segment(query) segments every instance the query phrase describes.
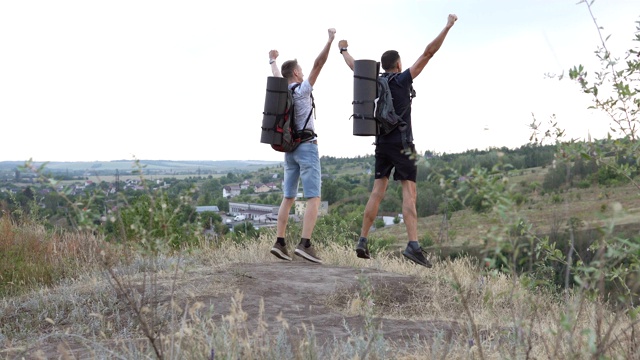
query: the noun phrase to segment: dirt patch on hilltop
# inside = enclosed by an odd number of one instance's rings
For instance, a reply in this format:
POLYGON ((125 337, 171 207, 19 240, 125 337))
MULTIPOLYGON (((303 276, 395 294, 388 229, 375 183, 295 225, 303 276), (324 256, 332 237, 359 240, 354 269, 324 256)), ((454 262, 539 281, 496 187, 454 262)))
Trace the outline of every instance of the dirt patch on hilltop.
MULTIPOLYGON (((169 309, 171 302, 185 308, 197 302, 213 310, 210 315, 216 324, 224 325, 230 314, 238 313, 238 302, 233 300, 236 294, 242 293, 241 310, 244 318, 246 330, 251 333, 264 324, 273 337, 287 324, 287 334, 294 345, 312 332, 317 345, 322 346, 346 341, 356 336, 367 336, 372 324, 377 334, 382 335, 386 341, 406 350, 427 343, 467 338, 465 326, 454 321, 440 320, 420 320, 428 317, 435 318, 438 314, 421 314, 420 305, 430 300, 426 282, 419 278, 368 268, 356 268, 314 264, 300 259, 291 262, 271 261, 259 263, 234 264, 218 268, 197 267, 178 275, 178 279, 164 278, 157 282, 153 306, 169 309)), ((41 358, 40 354, 58 354, 62 351, 78 358, 91 358, 92 349, 85 341, 66 338, 62 342, 56 337, 52 337, 18 354, 27 358, 41 358)), ((144 344, 144 338, 99 341, 101 346, 110 347, 120 346, 125 342, 144 344)), ((132 310, 121 304, 120 316, 132 310)), ((138 293, 144 291, 139 284, 134 287, 138 293)))
MULTIPOLYGON (((418 296, 423 302, 426 289, 415 277, 390 273, 369 268, 355 268, 318 265, 300 261, 254 264, 239 264, 224 270, 225 273, 234 272, 243 279, 235 284, 235 288, 244 294, 242 307, 250 319, 257 319, 259 315, 260 299, 264 300, 264 318, 267 323, 277 327, 280 313, 292 329, 301 330, 313 326, 318 343, 331 342, 334 338, 343 339, 349 336, 351 331, 361 332, 365 325, 365 316, 360 314, 353 306, 352 300, 358 298, 364 301, 366 292, 370 291, 374 311, 373 316, 385 339, 395 342, 409 342, 417 338, 427 340, 432 339, 435 335, 449 337, 460 330, 456 322, 430 321, 417 321, 405 319, 419 314, 415 301, 418 296)), ((215 316, 223 316, 229 313, 231 304, 231 296, 227 295, 199 299, 215 304, 216 312, 215 316)))

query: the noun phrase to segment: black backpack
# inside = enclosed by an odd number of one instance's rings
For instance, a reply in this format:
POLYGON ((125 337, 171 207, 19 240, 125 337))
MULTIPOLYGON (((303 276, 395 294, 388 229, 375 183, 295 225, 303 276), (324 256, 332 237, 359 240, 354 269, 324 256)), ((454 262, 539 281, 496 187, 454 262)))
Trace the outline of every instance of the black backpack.
POLYGON ((274 150, 281 152, 293 152, 303 141, 317 135, 312 130, 306 129, 306 127, 315 108, 315 105, 313 99, 313 95, 311 95, 312 103, 312 109, 308 115, 302 130, 297 130, 295 123, 295 108, 293 98, 293 91, 300 85, 299 83, 292 86, 288 91, 287 103, 283 114, 278 114, 273 130, 277 134, 274 134, 274 140, 271 146, 274 150))

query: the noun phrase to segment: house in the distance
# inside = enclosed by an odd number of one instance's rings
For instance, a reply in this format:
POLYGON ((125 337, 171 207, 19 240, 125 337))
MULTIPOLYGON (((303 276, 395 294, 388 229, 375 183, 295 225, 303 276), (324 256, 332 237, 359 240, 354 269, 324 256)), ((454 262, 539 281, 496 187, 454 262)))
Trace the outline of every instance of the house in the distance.
MULTIPOLYGON (((296 200, 295 203, 295 214, 300 217, 303 217, 306 209, 307 204, 307 200, 296 200)), ((326 201, 321 201, 319 205, 319 207, 318 216, 322 216, 327 214, 328 212, 328 202, 326 201)))
POLYGON ((144 190, 144 186, 142 186, 141 181, 136 179, 129 179, 125 180, 124 190, 134 190, 139 191, 144 190))
POLYGON ((251 185, 252 184, 250 180, 245 180, 239 185, 241 190, 248 189, 251 185))
POLYGON ((223 187, 223 197, 229 199, 234 197, 240 195, 241 189, 240 185, 228 185, 223 187))
POLYGON ((259 221, 261 222, 270 220, 277 219, 278 209, 279 211, 279 205, 258 204, 252 203, 239 203, 229 202, 229 212, 233 214, 242 215, 248 220, 259 221))
POLYGON ((271 188, 269 187, 265 184, 256 184, 254 188, 254 192, 257 193, 265 193, 271 191, 271 188))

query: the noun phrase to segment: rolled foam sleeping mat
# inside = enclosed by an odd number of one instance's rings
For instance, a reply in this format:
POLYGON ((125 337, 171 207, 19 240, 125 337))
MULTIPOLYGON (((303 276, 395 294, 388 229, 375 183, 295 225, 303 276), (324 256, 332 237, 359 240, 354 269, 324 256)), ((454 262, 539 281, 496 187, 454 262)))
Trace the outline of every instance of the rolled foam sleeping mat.
POLYGON ((267 79, 266 93, 262 124, 261 143, 276 144, 274 137, 278 135, 274 130, 279 115, 283 115, 285 112, 287 104, 288 92, 288 82, 285 78, 269 76, 267 79))
POLYGON ((378 127, 374 115, 374 101, 377 96, 377 78, 379 70, 379 66, 377 62, 373 60, 356 60, 354 63, 354 90, 353 113, 353 135, 360 136, 374 136, 378 134, 378 127))

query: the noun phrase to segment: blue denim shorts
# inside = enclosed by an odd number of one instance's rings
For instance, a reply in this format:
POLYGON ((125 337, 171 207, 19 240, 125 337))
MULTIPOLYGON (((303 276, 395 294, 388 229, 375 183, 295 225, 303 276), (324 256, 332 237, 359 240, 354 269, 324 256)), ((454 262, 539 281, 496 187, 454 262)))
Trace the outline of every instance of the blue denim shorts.
POLYGON ((284 176, 284 186, 283 190, 285 198, 295 198, 298 192, 299 179, 302 180, 303 193, 305 198, 321 197, 321 170, 318 145, 311 142, 307 142, 299 145, 295 151, 290 153, 285 153, 284 176))

